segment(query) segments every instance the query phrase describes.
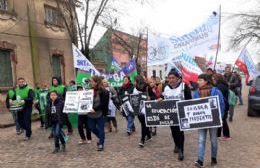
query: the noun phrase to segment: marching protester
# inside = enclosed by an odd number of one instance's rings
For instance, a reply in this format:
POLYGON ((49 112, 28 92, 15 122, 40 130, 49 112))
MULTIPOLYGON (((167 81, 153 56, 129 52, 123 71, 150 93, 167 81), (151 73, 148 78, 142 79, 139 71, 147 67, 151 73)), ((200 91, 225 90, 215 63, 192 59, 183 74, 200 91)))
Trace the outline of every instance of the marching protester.
MULTIPOLYGON (((157 77, 155 81, 153 78, 150 78, 148 81, 148 95, 150 100, 156 100, 160 98, 162 89, 160 85, 161 85, 161 84, 158 78, 157 77)), ((151 127, 150 129, 151 131, 151 133, 154 137, 157 133, 157 128, 155 127, 151 127)))
POLYGON ((117 132, 118 131, 117 126, 116 114, 117 108, 115 104, 118 104, 119 102, 118 96, 116 91, 113 87, 109 86, 109 84, 107 80, 105 79, 103 79, 103 84, 105 88, 109 91, 109 101, 108 114, 106 120, 107 128, 109 132, 112 132, 112 125, 113 123, 114 129, 115 127, 115 132, 117 132), (110 123, 112 122, 112 124, 110 123))
POLYGON ((16 131, 17 135, 21 135, 19 134, 23 133, 23 129, 20 126, 18 122, 18 110, 12 110, 12 108, 10 108, 10 102, 13 102, 15 99, 15 91, 16 87, 13 88, 9 90, 8 90, 6 98, 6 106, 8 110, 9 108, 9 110, 12 115, 14 122, 16 126, 16 131))
MULTIPOLYGON (((65 101, 66 91, 66 87, 63 85, 62 84, 60 78, 56 77, 53 77, 52 80, 52 86, 50 88, 50 93, 51 91, 55 91, 57 92, 59 97, 64 101, 65 101)), ((68 129, 68 135, 71 135, 73 133, 73 129, 71 124, 69 120, 68 114, 65 114, 65 123, 68 129)))
POLYGON ((241 75, 237 72, 235 72, 235 74, 237 77, 239 81, 239 83, 237 89, 237 95, 239 99, 238 98, 239 102, 239 105, 243 105, 242 90, 242 79, 241 75))
POLYGON ((46 125, 45 127, 46 129, 51 126, 52 128, 52 134, 54 138, 55 150, 54 148, 53 153, 58 153, 60 150, 60 142, 62 146, 60 151, 65 152, 66 150, 66 143, 64 137, 65 136, 62 130, 62 129, 64 122, 65 113, 63 113, 63 109, 64 103, 61 97, 59 97, 57 92, 55 91, 50 91, 50 92, 49 96, 50 100, 47 106, 46 111, 46 125))
POLYGON ((92 76, 90 83, 91 88, 94 90, 93 109, 93 111, 88 113, 88 124, 91 131, 92 132, 96 135, 99 140, 97 144, 98 146, 98 151, 103 151, 104 149, 105 133, 104 129, 105 125, 105 118, 103 118, 107 115, 109 102, 109 94, 107 90, 104 87, 102 83, 102 78, 97 76, 92 76))
POLYGON ((214 74, 212 77, 212 79, 214 86, 220 90, 223 96, 225 104, 224 116, 222 118, 222 128, 218 128, 218 137, 221 137, 221 133, 223 129, 223 138, 220 140, 230 140, 230 132, 229 127, 227 121, 229 106, 229 90, 228 85, 224 79, 223 75, 219 74, 214 74))
MULTIPOLYGON (((142 110, 144 109, 140 109, 140 112, 136 112, 134 113, 138 113, 138 118, 140 122, 141 126, 141 139, 139 143, 139 145, 140 147, 144 147, 144 143, 149 141, 153 138, 151 138, 151 133, 149 127, 146 126, 144 112, 142 110)), ((134 94, 136 94, 143 93, 147 95, 148 90, 148 86, 145 81, 145 79, 141 76, 136 76, 135 81, 135 87, 133 93, 134 94)))
MULTIPOLYGON (((199 134, 198 141, 198 159, 195 163, 196 168, 197 167, 203 167, 205 150, 207 135, 207 131, 209 131, 211 144, 211 165, 213 166, 217 164, 217 153, 218 149, 217 132, 218 128, 209 128, 207 129, 202 129, 198 130, 198 136, 199 134)), ((219 98, 221 113, 222 118, 223 118, 225 109, 225 104, 223 96, 220 90, 219 90, 215 87, 213 87, 211 77, 207 74, 200 74, 198 78, 198 84, 199 88, 194 92, 193 98, 200 98, 212 96, 218 96, 219 98)))
POLYGON ((40 98, 40 94, 42 94, 42 92, 46 92, 47 94, 45 96, 47 97, 44 99, 48 100, 47 99, 48 89, 44 91, 44 89, 43 91, 39 83, 37 83, 36 86, 35 91, 34 89, 35 93, 35 101, 34 106, 38 111, 39 112, 40 124, 41 124, 40 127, 43 128, 45 123, 44 122, 44 116, 43 116, 45 112, 44 113, 45 107, 44 109, 44 104, 48 103, 47 102, 39 101, 42 100, 44 100, 42 96, 41 99, 40 98), (42 109, 40 106, 40 102, 42 105, 42 109))
POLYGON ((72 79, 69 83, 69 85, 66 89, 66 91, 76 91, 77 90, 77 86, 75 81, 73 80, 72 79))
MULTIPOLYGON (((121 100, 126 96, 132 94, 134 89, 134 85, 132 84, 129 76, 124 76, 123 80, 123 84, 121 88, 119 90, 119 96, 121 100)), ((127 134, 130 136, 135 130, 134 118, 135 118, 134 114, 129 113, 131 114, 125 115, 125 113, 123 109, 122 112, 123 116, 125 116, 127 121, 127 134)))
MULTIPOLYGON (((89 143, 87 144, 91 143, 92 138, 91 137, 91 131, 89 127, 88 122, 89 119, 87 114, 78 114, 78 131, 81 138, 81 141, 80 139, 79 144, 84 144, 89 143), (86 136, 84 132, 84 131, 84 127, 86 130, 86 136)), ((83 87, 81 86, 77 86, 77 90, 80 91, 84 90, 83 89, 83 87)))
MULTIPOLYGON (((228 83, 229 87, 229 89, 235 93, 237 96, 238 94, 238 92, 237 92, 239 88, 240 82, 239 83, 239 79, 233 72, 232 74, 231 67, 227 66, 225 69, 225 71, 224 78, 227 83, 228 83)), ((229 108, 229 121, 232 122, 233 120, 234 110, 235 106, 234 105, 230 105, 229 108)))
MULTIPOLYGON (((182 82, 182 78, 180 74, 178 73, 176 69, 172 69, 168 74, 168 83, 165 87, 162 94, 162 98, 165 99, 174 99, 187 100, 192 98, 190 89, 187 85, 182 82)), ((184 136, 184 132, 180 130, 179 126, 173 126, 169 127, 171 128, 172 137, 174 141, 175 144, 174 153, 178 153, 178 158, 181 162, 184 158, 184 142, 185 138, 184 136)))
MULTIPOLYGON (((22 105, 22 109, 17 112, 18 122, 21 128, 25 130, 25 136, 24 140, 26 141, 30 140, 32 132, 31 129, 31 123, 32 107, 34 98, 34 94, 33 89, 30 88, 27 84, 24 78, 20 77, 22 78, 18 78, 18 86, 15 90, 15 98, 12 99, 22 105)), ((11 99, 8 99, 12 101, 9 101, 11 107, 14 103, 11 99)))

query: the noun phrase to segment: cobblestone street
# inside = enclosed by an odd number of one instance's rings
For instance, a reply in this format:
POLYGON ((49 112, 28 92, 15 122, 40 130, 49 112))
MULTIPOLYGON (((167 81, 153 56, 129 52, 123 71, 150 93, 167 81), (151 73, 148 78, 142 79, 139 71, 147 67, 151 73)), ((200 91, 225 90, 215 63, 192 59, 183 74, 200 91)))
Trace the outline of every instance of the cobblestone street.
MULTIPOLYGON (((4 128, 0 129, 1 133, 0 144, 0 167, 6 167, 10 168, 14 167, 33 168, 37 167, 46 168, 69 167, 69 168, 84 167, 92 167, 125 168, 123 167, 134 168, 148 168, 163 167, 190 168, 194 167, 194 163, 197 159, 197 131, 185 132, 185 159, 181 162, 176 158, 179 156, 173 153, 174 144, 170 134, 170 129, 167 127, 158 128, 158 135, 153 138, 152 142, 148 142, 143 149, 138 147, 140 135, 140 127, 139 122, 136 118, 137 131, 133 136, 127 137, 125 130, 125 119, 118 115, 119 128, 119 132, 106 133, 105 149, 104 152, 96 152, 96 145, 97 140, 92 134, 93 140, 91 144, 82 145, 78 145, 79 136, 76 128, 74 134, 70 138, 67 145, 67 153, 50 154, 54 147, 53 140, 48 140, 49 130, 39 129, 39 122, 34 122, 32 139, 24 143, 22 135, 16 136, 14 127, 4 128)), ((219 141, 218 165, 215 167, 222 168, 260 168, 260 134, 259 130, 260 124, 260 118, 248 118, 246 111, 247 105, 242 106, 237 106, 235 110, 234 121, 229 123, 232 140, 228 141, 219 141)), ((208 140, 205 163, 205 167, 210 167, 210 145, 208 140)), ((246 103, 246 91, 244 94, 245 101, 246 103)))

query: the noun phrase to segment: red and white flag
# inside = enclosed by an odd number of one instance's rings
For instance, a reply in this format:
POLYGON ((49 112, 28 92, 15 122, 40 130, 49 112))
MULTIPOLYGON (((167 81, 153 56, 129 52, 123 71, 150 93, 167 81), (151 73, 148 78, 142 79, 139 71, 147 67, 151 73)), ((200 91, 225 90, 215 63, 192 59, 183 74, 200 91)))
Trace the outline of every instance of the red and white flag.
POLYGON ((190 82, 197 82, 198 78, 199 75, 203 73, 199 66, 197 64, 191 56, 185 53, 182 53, 181 57, 182 59, 181 66, 182 64, 182 70, 181 68, 183 82, 187 84, 190 84, 190 82))
POLYGON ((257 74, 258 72, 256 67, 249 53, 246 48, 241 52, 241 53, 235 63, 241 71, 243 71, 246 77, 246 82, 248 85, 249 80, 253 79, 257 74))

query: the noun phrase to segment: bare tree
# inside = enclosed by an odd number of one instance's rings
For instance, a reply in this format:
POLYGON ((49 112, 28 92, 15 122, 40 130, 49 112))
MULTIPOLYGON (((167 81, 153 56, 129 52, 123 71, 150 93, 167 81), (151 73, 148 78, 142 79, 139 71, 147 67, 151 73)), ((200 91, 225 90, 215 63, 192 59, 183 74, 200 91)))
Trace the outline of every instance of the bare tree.
POLYGON ((233 14, 228 18, 230 18, 234 21, 238 22, 238 24, 235 29, 230 40, 230 45, 229 49, 236 49, 247 43, 247 42, 252 40, 256 45, 260 42, 260 15, 256 13, 242 13, 240 14, 233 14))

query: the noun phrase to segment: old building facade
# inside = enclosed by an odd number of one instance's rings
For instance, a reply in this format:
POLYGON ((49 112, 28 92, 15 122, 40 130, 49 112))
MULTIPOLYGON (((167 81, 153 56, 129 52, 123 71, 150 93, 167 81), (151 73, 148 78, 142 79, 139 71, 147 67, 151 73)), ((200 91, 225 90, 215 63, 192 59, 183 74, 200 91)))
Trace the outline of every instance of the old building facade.
POLYGON ((0 92, 1 90, 0 102, 3 102, 6 91, 16 85, 16 82, 19 77, 24 77, 30 86, 35 86, 36 83, 44 83, 50 86, 52 76, 58 76, 62 78, 63 83, 67 83, 72 79, 74 79, 74 73, 71 41, 58 9, 57 4, 55 0, 0 0, 0 77, 0 92))

